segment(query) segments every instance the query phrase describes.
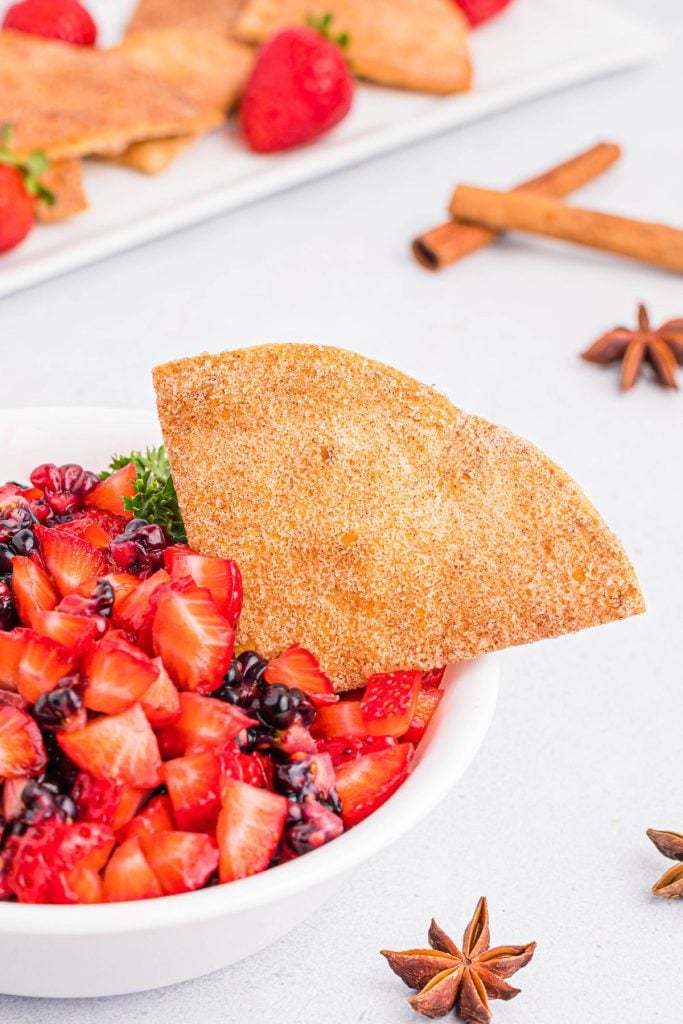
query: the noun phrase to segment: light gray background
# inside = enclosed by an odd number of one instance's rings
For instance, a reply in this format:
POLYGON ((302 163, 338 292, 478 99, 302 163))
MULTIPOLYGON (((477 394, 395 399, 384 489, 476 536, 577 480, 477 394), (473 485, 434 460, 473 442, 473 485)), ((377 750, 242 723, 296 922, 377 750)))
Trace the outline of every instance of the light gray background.
POLYGON ((679 0, 612 0, 662 25, 671 39, 670 53, 655 64, 557 95, 303 188, 2 301, 2 379, 5 404, 152 405, 149 368, 158 361, 199 351, 276 340, 318 341, 349 347, 391 363, 445 391, 455 403, 527 435, 574 475, 628 547, 639 573, 650 611, 644 618, 505 654, 500 705, 481 755, 448 800, 416 831, 369 864, 315 917, 260 955, 205 979, 149 994, 104 1000, 58 1002, 0 997, 2 1024, 183 1023, 399 1024, 417 1019, 404 1002, 407 992, 377 955, 378 948, 422 944, 431 914, 458 937, 481 893, 489 895, 494 943, 538 941, 536 959, 514 979, 524 989, 517 1001, 493 1004, 499 1024, 674 1022, 683 1018, 683 906, 653 899, 648 888, 668 865, 644 836, 646 826, 683 830, 683 643, 683 485, 681 472, 683 399, 644 380, 626 397, 617 393, 617 371, 593 369, 576 356, 601 331, 634 317, 637 300, 648 302, 655 321, 683 315, 683 287, 676 277, 546 242, 511 240, 435 277, 418 268, 407 255, 408 239, 440 218, 455 180, 505 187, 604 137, 624 144, 623 162, 580 196, 588 204, 670 222, 683 222, 681 107, 683 14, 679 0))

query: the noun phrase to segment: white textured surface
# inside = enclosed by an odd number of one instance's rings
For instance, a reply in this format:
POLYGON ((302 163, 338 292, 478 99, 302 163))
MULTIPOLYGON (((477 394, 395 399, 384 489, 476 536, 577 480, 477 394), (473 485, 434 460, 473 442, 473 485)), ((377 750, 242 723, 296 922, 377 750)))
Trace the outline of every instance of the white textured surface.
POLYGON ((2 302, 3 397, 7 404, 149 404, 153 399, 147 370, 156 361, 207 348, 274 340, 319 340, 351 347, 390 362, 445 390, 456 403, 508 425, 538 443, 575 475, 625 542, 638 568, 650 611, 640 620, 505 654, 500 703, 484 750, 448 802, 405 840, 367 866, 322 912, 262 955, 210 978, 144 996, 66 1003, 0 998, 2 1024, 271 1024, 405 1024, 418 1020, 403 1001, 407 992, 375 953, 382 946, 404 947, 422 942, 431 914, 457 936, 482 892, 491 900, 493 942, 539 941, 536 959, 515 978, 524 993, 510 1004, 493 1004, 498 1024, 634 1024, 646 1021, 676 1022, 683 1017, 683 906, 650 898, 649 886, 667 866, 643 834, 646 826, 683 829, 681 754, 683 569, 681 448, 683 395, 663 393, 645 380, 628 397, 617 394, 615 373, 592 368, 577 360, 577 352, 603 329, 632 317, 636 300, 647 301, 656 320, 683 315, 682 282, 666 274, 545 243, 510 241, 434 277, 406 257, 407 239, 439 218, 455 179, 503 187, 604 136, 624 143, 624 161, 582 194, 586 203, 675 222, 682 221, 680 108, 683 16, 678 0, 611 0, 660 24, 671 38, 671 52, 655 65, 547 99, 231 215, 2 302))

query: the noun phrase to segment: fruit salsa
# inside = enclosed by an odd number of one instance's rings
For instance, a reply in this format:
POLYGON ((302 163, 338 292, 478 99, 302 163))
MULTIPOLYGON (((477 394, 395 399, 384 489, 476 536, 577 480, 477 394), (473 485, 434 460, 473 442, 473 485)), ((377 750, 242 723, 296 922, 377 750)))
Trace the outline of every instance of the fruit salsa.
POLYGON ((11 482, 0 487, 0 899, 29 903, 89 903, 126 901, 181 893, 250 876, 318 848, 363 820, 394 793, 408 775, 411 759, 440 700, 442 672, 400 671, 372 676, 362 690, 338 697, 313 653, 296 644, 269 661, 252 650, 234 650, 235 628, 242 608, 242 579, 236 561, 201 554, 188 548, 163 448, 114 460, 109 470, 99 475, 74 464, 37 466, 26 485, 11 482))

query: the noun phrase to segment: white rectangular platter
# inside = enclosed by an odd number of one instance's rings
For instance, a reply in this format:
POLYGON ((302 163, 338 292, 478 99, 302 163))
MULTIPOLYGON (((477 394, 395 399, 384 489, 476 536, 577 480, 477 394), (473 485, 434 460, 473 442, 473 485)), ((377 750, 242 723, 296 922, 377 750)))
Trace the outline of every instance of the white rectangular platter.
MULTIPOLYGON (((166 173, 152 178, 102 162, 88 160, 85 179, 91 209, 70 221, 37 228, 22 247, 0 258, 0 296, 31 285, 264 197, 533 98, 647 60, 662 49, 661 36, 637 19, 586 0, 516 0, 508 11, 473 33, 472 42, 476 81, 471 93, 443 98, 362 85, 351 114, 336 131, 314 144, 279 156, 256 156, 245 151, 234 122, 194 144, 166 173)), ((111 18, 131 5, 121 0, 92 0, 93 9, 108 8, 107 39, 118 31, 111 18)))

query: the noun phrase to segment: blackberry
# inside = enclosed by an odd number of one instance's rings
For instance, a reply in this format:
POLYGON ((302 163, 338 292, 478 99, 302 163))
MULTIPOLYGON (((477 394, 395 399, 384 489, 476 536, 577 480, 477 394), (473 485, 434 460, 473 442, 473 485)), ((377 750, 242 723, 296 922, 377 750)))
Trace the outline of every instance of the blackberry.
POLYGON ((33 486, 41 489, 46 502, 57 516, 69 515, 82 511, 85 506, 85 497, 101 482, 97 475, 76 464, 66 464, 58 467, 54 464, 41 464, 31 474, 30 479, 33 486))
POLYGON ((17 506, 9 510, 4 511, 0 520, 0 542, 5 543, 9 543, 14 536, 19 532, 25 529, 31 530, 35 522, 35 520, 29 508, 22 506, 17 506))
POLYGON ((49 819, 57 817, 64 821, 74 821, 77 815, 76 803, 57 781, 42 775, 38 780, 30 779, 25 785, 21 795, 22 809, 19 815, 10 825, 10 832, 15 835, 23 833, 28 827, 49 819))
POLYGON ((299 856, 319 847, 340 835, 343 831, 343 824, 339 815, 314 800, 307 800, 302 803, 290 803, 284 830, 283 847, 290 856, 299 856))
POLYGON ((262 680, 269 662, 254 651, 245 651, 240 654, 236 660, 240 667, 243 681, 258 681, 262 680))
POLYGON ((47 770, 51 779, 58 781, 66 790, 70 790, 74 783, 79 772, 79 768, 72 762, 62 750, 57 740, 56 732, 46 728, 43 732, 43 739, 48 759, 47 770))
POLYGON ((9 586, 5 581, 0 579, 0 631, 7 631, 15 627, 18 623, 18 618, 13 597, 9 586))
POLYGON ((281 684, 265 685, 257 711, 260 721, 274 729, 285 730, 295 722, 299 722, 306 727, 310 726, 315 716, 315 709, 309 697, 302 691, 297 688, 290 688, 281 684))
POLYGON ((162 567, 164 560, 164 551, 171 543, 169 536, 163 527, 143 519, 132 519, 127 524, 122 533, 111 540, 110 551, 118 567, 124 571, 148 575, 162 567))
POLYGON ((12 561, 16 553, 10 548, 9 544, 0 543, 0 576, 10 576, 12 573, 12 561))
POLYGON ((266 753, 270 755, 274 752, 275 736, 274 731, 261 725, 249 727, 237 737, 237 742, 241 750, 245 753, 252 753, 257 751, 266 753))
POLYGON ((33 717, 44 730, 56 730, 61 728, 75 715, 80 711, 83 705, 81 692, 82 688, 80 677, 75 675, 62 678, 55 689, 40 695, 33 707, 33 717))
POLYGON ((28 555, 33 551, 37 549, 39 545, 36 537, 32 530, 28 528, 22 528, 14 534, 9 542, 9 546, 16 555, 28 555))

